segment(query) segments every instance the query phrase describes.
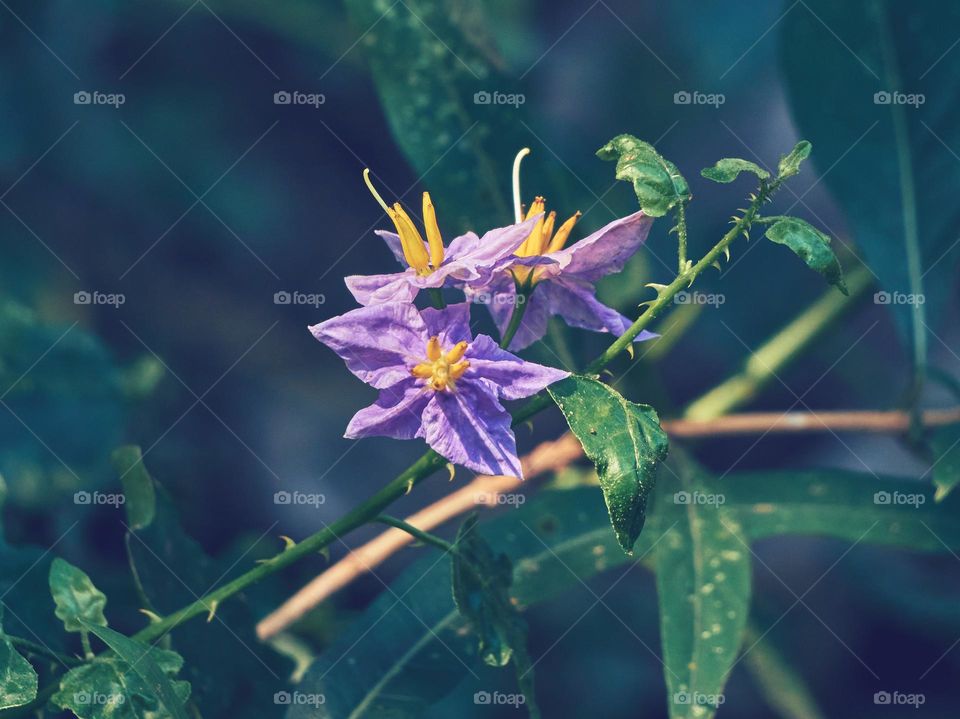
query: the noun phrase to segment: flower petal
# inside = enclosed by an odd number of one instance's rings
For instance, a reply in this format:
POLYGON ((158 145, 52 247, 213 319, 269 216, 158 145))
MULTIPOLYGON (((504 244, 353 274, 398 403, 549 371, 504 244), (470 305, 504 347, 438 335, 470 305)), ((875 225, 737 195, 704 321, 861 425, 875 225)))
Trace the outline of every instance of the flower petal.
POLYGON ((461 341, 471 341, 472 335, 470 324, 470 305, 467 301, 453 305, 450 305, 443 309, 427 308, 421 310, 420 314, 426 325, 429 336, 438 336, 443 347, 449 348, 461 341))
MULTIPOLYGON (((631 320, 598 300, 595 295, 595 289, 591 284, 561 277, 539 285, 533 294, 542 293, 541 300, 548 305, 550 314, 560 315, 571 326, 598 332, 610 332, 619 338, 632 324, 631 320)), ((655 338, 656 334, 644 331, 633 341, 639 342, 655 338)))
POLYGON ((626 217, 615 220, 594 233, 562 250, 552 253, 547 256, 558 260, 565 275, 576 275, 578 279, 595 281, 604 276, 621 271, 628 260, 632 257, 647 238, 653 219, 639 211, 626 217))
POLYGON ((479 383, 460 381, 455 392, 435 392, 424 411, 422 436, 433 449, 448 460, 482 473, 522 477, 520 462, 517 454, 515 437, 511 428, 511 418, 489 388, 479 383))
POLYGON ((477 377, 494 384, 499 397, 506 400, 515 400, 531 396, 553 383, 569 376, 570 372, 526 361, 500 348, 492 338, 486 335, 478 335, 470 345, 465 358, 471 363, 465 377, 470 378, 477 377))
POLYGON ((359 304, 366 306, 394 302, 412 303, 420 289, 417 283, 418 277, 413 269, 409 268, 404 271, 396 273, 373 275, 355 275, 345 277, 345 282, 349 290, 359 304))
MULTIPOLYGON (((513 351, 520 351, 542 338, 546 334, 550 315, 547 303, 540 296, 542 287, 538 286, 526 300, 527 304, 520 326, 508 348, 513 351)), ((515 286, 512 281, 500 287, 500 291, 493 294, 473 295, 486 304, 502 336, 509 324, 518 299, 515 286)))
MULTIPOLYGON (((470 237, 470 233, 453 241, 447 249, 447 260, 444 264, 450 263, 466 270, 470 270, 479 277, 489 277, 491 273, 500 269, 513 257, 514 253, 529 235, 540 216, 538 215, 521 223, 494 229, 487 232, 480 238, 470 237)), ((456 277, 464 280, 472 278, 466 277, 456 277)))
POLYGON ((407 263, 403 253, 401 242, 398 233, 383 230, 376 230, 375 234, 382 238, 399 263, 403 266, 407 268, 407 263))
POLYGON ((419 358, 428 338, 426 326, 415 306, 405 303, 392 303, 356 309, 309 328, 314 337, 329 347, 343 359, 351 372, 366 383, 380 389, 390 386, 410 377, 410 369, 419 358))
POLYGON ((357 412, 351 420, 343 436, 352 439, 373 436, 384 436, 396 439, 412 439, 417 436, 422 423, 421 416, 430 398, 430 394, 417 384, 408 374, 408 381, 383 389, 375 403, 357 412))

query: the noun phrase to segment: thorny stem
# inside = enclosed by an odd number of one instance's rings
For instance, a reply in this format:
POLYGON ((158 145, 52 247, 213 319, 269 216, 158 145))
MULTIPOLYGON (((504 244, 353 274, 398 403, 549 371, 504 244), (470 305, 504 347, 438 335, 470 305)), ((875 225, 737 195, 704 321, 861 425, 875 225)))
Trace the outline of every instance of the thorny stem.
POLYGON ((681 274, 685 272, 687 260, 687 238, 686 205, 683 201, 677 206, 677 213, 676 217, 677 221, 676 228, 678 236, 678 273, 681 274))
POLYGON ((407 522, 401 519, 386 515, 381 515, 376 518, 377 522, 391 526, 406 532, 421 542, 435 546, 445 552, 456 553, 456 546, 437 536, 422 530, 407 522))
MULTIPOLYGON (((315 554, 345 534, 375 519, 384 509, 406 493, 415 485, 445 465, 447 461, 429 449, 423 456, 380 490, 341 518, 300 542, 179 610, 146 627, 132 637, 139 641, 155 640, 184 622, 200 614, 209 613, 224 600, 262 579, 283 569, 304 557, 315 554)), ((698 275, 715 262, 728 246, 749 228, 762 206, 778 188, 781 182, 779 178, 768 185, 763 186, 742 216, 735 221, 733 226, 702 259, 660 291, 657 297, 623 335, 615 341, 587 367, 586 373, 597 373, 628 347, 632 342, 672 300, 677 293, 689 286, 698 275)), ((549 397, 544 391, 514 413, 514 426, 526 420, 551 404, 549 397)))

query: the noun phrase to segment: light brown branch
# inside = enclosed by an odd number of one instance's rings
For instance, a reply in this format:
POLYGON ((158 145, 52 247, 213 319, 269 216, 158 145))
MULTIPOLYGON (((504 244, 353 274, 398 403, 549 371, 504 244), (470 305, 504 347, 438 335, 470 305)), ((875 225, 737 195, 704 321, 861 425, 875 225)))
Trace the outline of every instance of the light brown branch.
MULTIPOLYGON (((697 438, 746 434, 789 433, 836 431, 901 432, 909 429, 910 419, 908 413, 895 411, 825 411, 827 412, 746 413, 707 420, 676 419, 663 421, 662 426, 667 433, 677 438, 697 438)), ((257 625, 258 637, 267 639, 284 630, 317 605, 364 573, 371 571, 394 553, 415 539, 400 529, 389 529, 374 539, 355 549, 305 586, 257 625)), ((429 531, 457 516, 478 507, 497 506, 499 496, 520 488, 523 482, 513 477, 478 476, 466 485, 407 518, 407 522, 424 531, 429 531)), ((582 456, 582 447, 572 434, 567 433, 556 440, 543 443, 522 459, 524 473, 528 481, 549 472, 559 471, 582 456)), ((925 426, 940 426, 960 422, 960 407, 924 411, 922 419, 925 426)))

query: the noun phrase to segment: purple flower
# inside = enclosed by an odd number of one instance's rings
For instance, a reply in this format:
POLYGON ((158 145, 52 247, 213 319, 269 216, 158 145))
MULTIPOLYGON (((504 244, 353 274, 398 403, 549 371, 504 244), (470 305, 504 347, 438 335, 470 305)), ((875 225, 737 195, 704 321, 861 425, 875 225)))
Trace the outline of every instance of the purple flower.
POLYGON ((369 181, 369 170, 364 170, 364 178, 371 192, 394 222, 397 233, 377 231, 406 269, 400 272, 366 276, 357 275, 344 278, 347 286, 357 301, 364 306, 389 302, 412 302, 421 289, 455 286, 467 282, 488 283, 493 275, 511 261, 513 254, 529 234, 536 222, 536 218, 531 218, 524 223, 491 230, 481 238, 470 232, 455 238, 448 246, 444 246, 429 192, 423 192, 423 213, 426 242, 408 215, 399 203, 388 207, 369 181))
POLYGON ((483 334, 473 338, 469 325, 470 303, 461 303, 442 310, 418 308, 402 301, 358 308, 309 328, 313 335, 343 358, 349 370, 366 383, 380 390, 378 401, 354 415, 344 435, 348 438, 384 436, 400 439, 423 438, 439 454, 450 461, 483 473, 522 477, 510 416, 500 401, 525 398, 570 375, 566 372, 529 362, 499 348, 492 338, 483 334))
MULTIPOLYGON (((471 301, 486 304, 501 332, 506 330, 517 302, 517 285, 528 288, 527 306, 520 326, 509 346, 510 350, 521 350, 545 336, 550 316, 559 315, 571 326, 621 336, 633 321, 596 299, 594 283, 605 276, 619 272, 646 239, 653 219, 639 212, 614 221, 585 238, 565 248, 565 244, 580 214, 573 215, 554 233, 555 211, 543 217, 544 201, 539 196, 530 207, 525 224, 533 217, 539 216, 529 236, 517 251, 512 264, 502 270, 487 284, 467 282, 466 292, 471 301)), ((644 331, 634 340, 639 342, 658 336, 644 331)))

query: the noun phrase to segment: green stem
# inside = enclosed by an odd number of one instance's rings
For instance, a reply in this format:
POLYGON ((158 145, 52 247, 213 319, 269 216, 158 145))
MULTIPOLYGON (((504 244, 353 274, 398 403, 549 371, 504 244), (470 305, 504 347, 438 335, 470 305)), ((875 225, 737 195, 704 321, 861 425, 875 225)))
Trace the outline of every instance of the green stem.
POLYGON ((519 292, 515 295, 517 302, 514 307, 509 324, 501 339, 500 347, 504 349, 508 348, 510 343, 518 331, 525 313, 527 304, 529 299, 529 292, 519 292), (519 300, 522 296, 523 300, 519 300))
POLYGON ((681 202, 677 207, 677 222, 676 227, 678 235, 678 272, 681 276, 685 272, 687 259, 687 237, 688 233, 687 229, 686 214, 685 210, 686 206, 686 202, 681 202))
POLYGON ((440 288, 429 288, 429 295, 432 303, 435 308, 440 310, 445 309, 446 305, 442 295, 440 288))
POLYGON ((73 657, 56 652, 30 640, 18 637, 7 635, 6 637, 13 645, 22 649, 26 652, 49 658, 68 666, 75 666, 83 663, 83 661, 73 657))
POLYGON ((457 551, 455 545, 437 536, 419 529, 405 521, 388 515, 381 515, 376 518, 377 522, 391 526, 406 532, 423 543, 435 546, 443 551, 453 553, 457 551))
POLYGON ((89 637, 89 632, 81 628, 80 635, 81 644, 84 652, 85 659, 92 659, 95 655, 92 649, 89 637))

